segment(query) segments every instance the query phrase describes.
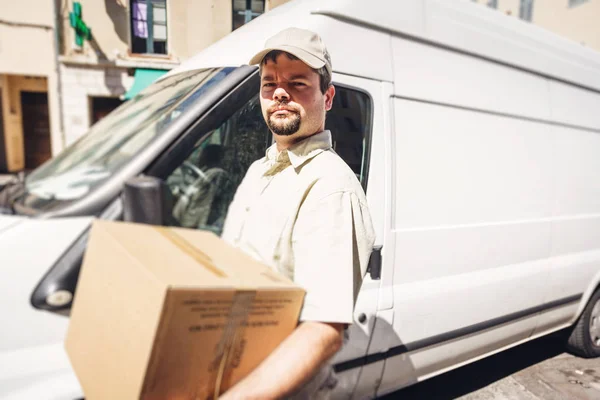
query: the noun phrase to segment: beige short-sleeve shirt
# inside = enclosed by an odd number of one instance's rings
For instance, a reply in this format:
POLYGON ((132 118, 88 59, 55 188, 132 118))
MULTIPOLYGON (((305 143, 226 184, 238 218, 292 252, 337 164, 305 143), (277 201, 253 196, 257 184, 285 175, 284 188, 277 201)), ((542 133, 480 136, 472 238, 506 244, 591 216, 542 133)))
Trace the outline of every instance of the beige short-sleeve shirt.
POLYGON ((375 236, 364 192, 356 176, 349 167, 332 149, 330 131, 323 131, 308 138, 286 150, 278 152, 275 144, 268 149, 265 157, 252 164, 237 191, 229 209, 223 232, 223 239, 288 277, 307 291, 300 320, 352 324, 355 300, 367 267, 375 236))

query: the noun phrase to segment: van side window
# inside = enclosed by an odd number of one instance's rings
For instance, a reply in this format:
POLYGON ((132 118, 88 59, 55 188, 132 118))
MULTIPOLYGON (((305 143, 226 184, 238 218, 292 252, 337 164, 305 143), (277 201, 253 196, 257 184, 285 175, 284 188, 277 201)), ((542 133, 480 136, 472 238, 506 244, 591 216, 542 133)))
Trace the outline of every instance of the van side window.
POLYGON ((352 169, 366 191, 366 179, 368 171, 368 155, 372 113, 372 106, 370 97, 363 92, 336 85, 336 92, 332 109, 327 113, 326 122, 326 128, 332 132, 333 149, 352 169))
POLYGON ((238 186, 252 162, 264 156, 266 148, 270 145, 271 135, 263 120, 258 95, 256 95, 226 120, 217 128, 202 137, 196 144, 191 154, 166 180, 173 196, 173 217, 182 227, 204 229, 220 234, 223 226, 228 207, 238 186))
MULTIPOLYGON (((272 136, 263 120, 259 99, 257 94, 226 120, 217 128, 205 135, 195 144, 192 153, 171 174, 166 180, 173 196, 173 217, 181 227, 210 230, 220 235, 224 223, 227 211, 237 188, 252 162, 264 156, 267 148, 272 142, 272 136)), ((366 170, 365 166, 371 118, 371 108, 370 99, 365 93, 338 86, 332 110, 327 114, 326 126, 332 133, 334 150, 346 161, 364 186, 366 182, 366 170)))

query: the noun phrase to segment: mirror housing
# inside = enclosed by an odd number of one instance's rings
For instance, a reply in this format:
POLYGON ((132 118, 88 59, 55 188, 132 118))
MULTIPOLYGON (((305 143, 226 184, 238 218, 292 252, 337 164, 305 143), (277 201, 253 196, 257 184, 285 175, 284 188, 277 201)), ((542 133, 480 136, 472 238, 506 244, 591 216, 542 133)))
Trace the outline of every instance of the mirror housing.
MULTIPOLYGON (((68 315, 70 310, 78 279, 81 266, 88 240, 89 230, 86 230, 61 256, 41 280, 33 291, 30 300, 31 305, 37 309, 68 315)), ((172 205, 172 199, 170 191, 165 182, 158 178, 142 176, 130 179, 125 183, 122 196, 123 210, 123 217, 124 221, 157 225, 173 225, 174 220, 171 215, 172 205)))
POLYGON ((127 222, 141 223, 161 226, 176 225, 173 217, 172 217, 173 201, 170 190, 165 182, 159 178, 141 175, 130 179, 125 182, 122 195, 123 209, 123 220, 127 222))

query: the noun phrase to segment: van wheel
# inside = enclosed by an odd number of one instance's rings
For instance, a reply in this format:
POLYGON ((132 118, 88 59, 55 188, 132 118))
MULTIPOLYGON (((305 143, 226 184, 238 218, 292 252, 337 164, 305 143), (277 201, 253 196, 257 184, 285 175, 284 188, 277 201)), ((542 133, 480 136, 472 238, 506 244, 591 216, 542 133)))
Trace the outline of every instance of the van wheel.
POLYGON ((600 357, 600 289, 597 289, 586 306, 573 329, 567 343, 567 347, 568 351, 578 356, 586 358, 600 357))

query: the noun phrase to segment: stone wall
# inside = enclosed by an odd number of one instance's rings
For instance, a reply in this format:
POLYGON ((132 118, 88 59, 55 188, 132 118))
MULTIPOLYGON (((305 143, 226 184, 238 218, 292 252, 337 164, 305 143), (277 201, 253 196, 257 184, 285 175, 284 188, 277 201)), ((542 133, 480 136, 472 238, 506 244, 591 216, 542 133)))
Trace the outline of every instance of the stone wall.
POLYGON ((90 129, 91 121, 90 97, 118 97, 124 94, 133 83, 133 76, 129 76, 126 68, 109 67, 63 64, 61 68, 64 128, 65 132, 65 145, 69 145, 86 133, 90 129))

